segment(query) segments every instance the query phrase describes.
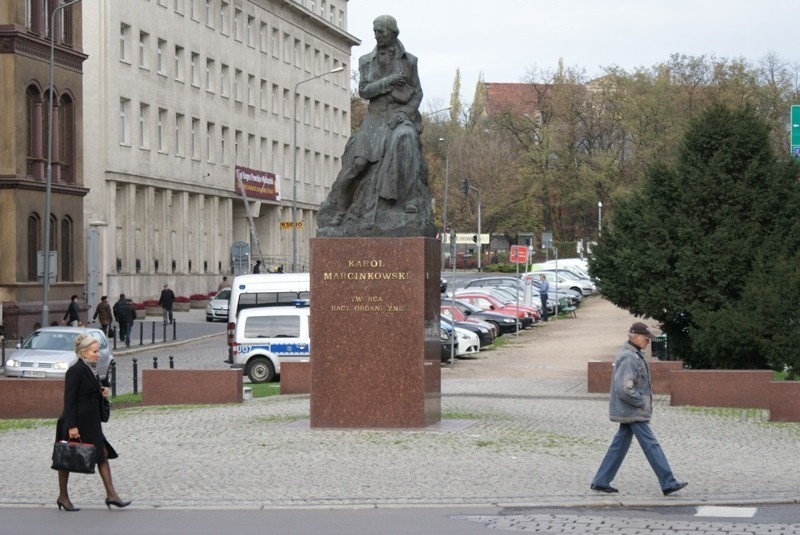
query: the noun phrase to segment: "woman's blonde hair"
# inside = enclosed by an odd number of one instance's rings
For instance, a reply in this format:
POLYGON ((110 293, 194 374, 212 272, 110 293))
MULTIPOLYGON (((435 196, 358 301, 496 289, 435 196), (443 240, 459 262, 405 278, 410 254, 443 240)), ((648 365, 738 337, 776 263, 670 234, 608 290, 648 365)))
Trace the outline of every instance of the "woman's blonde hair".
POLYGON ((77 336, 75 340, 75 351, 78 356, 83 359, 82 352, 89 348, 93 343, 98 343, 95 338, 88 334, 84 333, 77 336))

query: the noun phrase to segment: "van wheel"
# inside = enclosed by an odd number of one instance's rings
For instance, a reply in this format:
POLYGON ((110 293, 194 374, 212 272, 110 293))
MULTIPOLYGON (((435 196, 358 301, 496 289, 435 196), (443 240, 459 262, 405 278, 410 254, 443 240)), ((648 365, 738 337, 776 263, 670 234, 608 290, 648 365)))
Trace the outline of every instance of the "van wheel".
POLYGON ((265 357, 256 357, 249 361, 246 374, 252 383, 263 383, 273 381, 275 377, 275 371, 271 361, 265 357))

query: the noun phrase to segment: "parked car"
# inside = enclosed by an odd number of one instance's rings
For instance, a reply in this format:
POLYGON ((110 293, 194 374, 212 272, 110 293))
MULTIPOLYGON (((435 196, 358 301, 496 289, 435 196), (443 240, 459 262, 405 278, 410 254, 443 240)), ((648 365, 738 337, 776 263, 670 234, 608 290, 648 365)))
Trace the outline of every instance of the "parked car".
MULTIPOLYGON (((478 337, 474 333, 455 327, 455 333, 454 356, 459 357, 478 352, 480 348, 480 343, 478 337)), ((447 320, 440 320, 440 327, 448 333, 453 332, 453 328, 447 320)), ((447 359, 449 359, 449 347, 447 350, 447 359)), ((442 349, 444 357, 445 349, 442 349)))
POLYGON ((456 298, 470 303, 478 307, 483 310, 488 310, 505 314, 519 318, 520 323, 523 328, 530 327, 534 322, 533 312, 527 307, 511 305, 502 302, 485 290, 471 289, 473 290, 463 290, 456 292, 456 298))
POLYGON ((442 306, 453 306, 468 318, 478 319, 494 325, 497 331, 497 336, 507 333, 512 333, 517 331, 519 321, 513 316, 491 311, 485 311, 465 301, 457 299, 442 299, 442 306))
POLYGON ((459 311, 455 310, 451 307, 441 307, 441 317, 447 321, 454 322, 456 327, 468 330, 472 332, 478 336, 480 343, 480 348, 490 346, 495 337, 494 330, 494 326, 483 322, 475 322, 466 321, 465 317, 459 311))
POLYGON ((79 334, 88 334, 97 340, 100 350, 100 354, 97 364, 97 372, 101 379, 108 379, 110 367, 113 360, 110 344, 104 333, 99 328, 81 327, 63 327, 55 326, 40 328, 29 335, 7 359, 4 367, 5 377, 55 378, 63 379, 68 368, 77 361, 78 357, 75 352, 75 340, 79 334))
POLYGON ((224 288, 218 292, 215 296, 210 299, 206 307, 206 321, 211 322, 217 320, 227 321, 228 315, 231 292, 231 288, 224 288))
POLYGON ((596 290, 596 286, 591 280, 579 278, 578 276, 567 270, 539 270, 534 272, 534 276, 544 274, 550 284, 556 283, 559 289, 567 288, 580 293, 584 296, 591 296, 596 290))

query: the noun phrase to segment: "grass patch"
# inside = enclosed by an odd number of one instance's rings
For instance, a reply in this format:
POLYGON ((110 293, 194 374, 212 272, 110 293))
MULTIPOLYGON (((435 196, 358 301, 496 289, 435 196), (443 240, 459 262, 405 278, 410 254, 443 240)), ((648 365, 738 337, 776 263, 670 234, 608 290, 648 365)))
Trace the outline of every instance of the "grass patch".
POLYGON ((12 430, 21 429, 32 429, 48 425, 53 425, 55 421, 48 419, 0 419, 0 433, 12 430))
POLYGON ((112 404, 124 404, 131 405, 140 404, 142 401, 142 394, 140 393, 135 394, 129 393, 131 394, 122 394, 111 398, 112 404))
POLYGON ((280 394, 280 383, 276 382, 271 383, 266 383, 248 384, 252 391, 253 398, 260 398, 274 396, 280 394))

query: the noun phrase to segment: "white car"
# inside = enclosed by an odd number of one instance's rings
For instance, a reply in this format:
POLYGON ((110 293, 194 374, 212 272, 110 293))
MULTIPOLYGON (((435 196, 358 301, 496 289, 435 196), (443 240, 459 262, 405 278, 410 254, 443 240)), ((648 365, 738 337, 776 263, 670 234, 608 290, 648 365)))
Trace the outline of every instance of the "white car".
POLYGON ((480 339, 474 332, 455 326, 456 336, 455 356, 459 357, 471 354, 478 353, 480 349, 480 339))
POLYGON ((217 320, 227 321, 228 317, 229 303, 231 292, 231 288, 224 288, 218 292, 215 296, 210 299, 206 307, 206 321, 211 322, 217 320))
POLYGON ((98 341, 100 353, 97 365, 97 371, 100 379, 107 379, 113 358, 108 340, 99 328, 75 327, 61 327, 55 326, 38 329, 28 336, 8 358, 5 363, 4 370, 6 377, 54 378, 63 379, 68 368, 77 361, 78 357, 75 352, 75 340, 78 335, 87 333, 98 341))

